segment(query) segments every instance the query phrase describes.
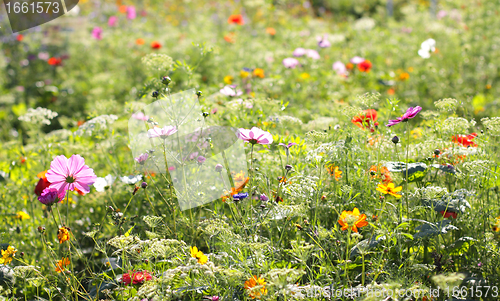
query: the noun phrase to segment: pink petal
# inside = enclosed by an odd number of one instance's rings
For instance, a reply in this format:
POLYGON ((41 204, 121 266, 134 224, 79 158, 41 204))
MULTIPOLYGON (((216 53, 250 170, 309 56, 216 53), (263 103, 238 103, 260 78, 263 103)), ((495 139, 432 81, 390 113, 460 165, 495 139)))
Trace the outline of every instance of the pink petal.
POLYGON ((69 175, 74 175, 78 173, 85 165, 85 163, 84 158, 79 155, 72 155, 69 160, 68 163, 69 175))
POLYGON ((84 193, 85 193, 85 194, 90 192, 90 189, 88 185, 79 181, 78 181, 74 183, 74 186, 79 190, 84 193))

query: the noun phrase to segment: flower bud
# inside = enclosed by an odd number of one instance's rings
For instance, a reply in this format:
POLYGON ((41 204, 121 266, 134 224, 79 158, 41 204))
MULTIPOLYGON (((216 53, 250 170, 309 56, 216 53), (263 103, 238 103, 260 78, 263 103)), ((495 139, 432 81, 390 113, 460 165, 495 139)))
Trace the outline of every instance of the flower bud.
POLYGON ((162 82, 163 84, 168 86, 171 82, 172 81, 170 77, 166 76, 165 75, 162 79, 162 82))
POLYGON ((220 164, 217 164, 215 167, 215 171, 217 172, 221 172, 223 168, 224 167, 220 164))
POLYGON ((395 144, 399 143, 400 140, 398 136, 395 136, 390 140, 395 144))
POLYGON ((146 182, 142 182, 141 185, 141 186, 144 190, 148 185, 146 182))
POLYGON ((440 154, 440 150, 439 149, 435 149, 434 152, 434 153, 436 156, 440 154))
POLYGON ((157 98, 159 97, 159 92, 158 91, 154 91, 152 94, 152 97, 157 98))
POLYGON ((291 165, 286 165, 285 168, 288 172, 289 171, 293 168, 291 165))
POLYGON ((197 91, 196 94, 199 98, 200 97, 202 96, 202 91, 197 91))
POLYGON ((209 116, 209 113, 207 112, 203 112, 203 117, 205 117, 205 118, 209 116))

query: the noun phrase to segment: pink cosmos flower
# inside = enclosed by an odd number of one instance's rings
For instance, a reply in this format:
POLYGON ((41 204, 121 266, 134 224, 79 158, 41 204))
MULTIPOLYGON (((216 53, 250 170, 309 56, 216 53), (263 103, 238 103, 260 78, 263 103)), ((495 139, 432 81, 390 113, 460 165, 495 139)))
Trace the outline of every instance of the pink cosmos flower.
POLYGON ((318 47, 323 48, 327 48, 331 46, 331 43, 328 41, 326 33, 324 36, 318 36, 317 39, 318 43, 318 47))
POLYGON ((413 107, 408 108, 406 112, 400 117, 394 120, 389 120, 389 124, 385 125, 388 127, 395 125, 401 122, 407 122, 409 118, 410 119, 414 118, 422 109, 420 106, 416 106, 416 107, 413 108, 413 107))
POLYGON ((336 61, 332 66, 333 70, 337 72, 338 75, 347 75, 347 69, 345 65, 345 64, 340 61, 336 61))
POLYGON ((350 61, 351 63, 356 65, 361 63, 365 61, 365 59, 361 57, 357 56, 356 56, 352 58, 351 59, 350 61))
POLYGON ((177 128, 174 126, 166 126, 162 128, 157 127, 148 130, 148 137, 150 138, 154 138, 159 137, 163 139, 165 139, 169 136, 177 132, 177 128))
POLYGON ((285 58, 282 62, 285 67, 288 68, 293 69, 299 65, 299 61, 297 59, 293 58, 285 58))
POLYGON ((48 188, 53 188, 58 190, 59 198, 63 198, 66 191, 68 190, 73 191, 76 189, 84 194, 91 192, 89 186, 93 184, 97 178, 93 170, 86 165, 85 164, 84 158, 79 155, 73 155, 68 159, 63 155, 55 157, 51 164, 50 168, 46 174, 46 178, 51 184, 48 188))
POLYGON ((135 161, 141 165, 144 165, 146 160, 148 159, 149 155, 148 153, 144 153, 138 156, 139 157, 134 158, 135 161))
POLYGON ((315 60, 320 59, 320 55, 319 54, 316 50, 310 49, 308 49, 306 55, 306 56, 315 60))
POLYGON ((236 85, 232 85, 230 86, 226 86, 222 89, 220 91, 221 94, 228 96, 233 97, 242 95, 243 93, 242 91, 238 89, 239 90, 234 89, 236 88, 236 85))
POLYGON ((132 20, 136 18, 136 10, 134 6, 127 6, 127 19, 132 20))
POLYGON ((252 144, 270 144, 273 142, 273 138, 271 134, 256 127, 253 127, 251 130, 240 128, 238 133, 238 137, 246 142, 248 142, 252 144))
POLYGON ((142 112, 138 112, 133 114, 132 113, 132 118, 139 120, 145 121, 149 120, 149 116, 146 115, 142 112))
POLYGON ((116 16, 110 16, 108 20, 108 26, 113 27, 117 25, 118 19, 116 16))
POLYGON ((307 52, 307 50, 303 48, 296 48, 293 53, 293 56, 298 57, 304 56, 307 52))
POLYGON ((100 40, 102 39, 102 33, 103 31, 101 27, 95 27, 92 31, 92 35, 95 39, 100 40))

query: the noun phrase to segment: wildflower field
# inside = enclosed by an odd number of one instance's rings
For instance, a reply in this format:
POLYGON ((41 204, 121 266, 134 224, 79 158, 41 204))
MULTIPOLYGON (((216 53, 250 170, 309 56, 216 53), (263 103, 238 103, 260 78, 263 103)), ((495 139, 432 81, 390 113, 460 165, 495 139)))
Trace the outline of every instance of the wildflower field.
POLYGON ((80 0, 78 5, 54 21, 12 34, 4 5, 0 7, 0 249, 0 300, 368 300, 500 300, 500 202, 499 198, 500 74, 500 2, 491 0, 311 0, 240 0, 236 1, 168 0, 80 0))

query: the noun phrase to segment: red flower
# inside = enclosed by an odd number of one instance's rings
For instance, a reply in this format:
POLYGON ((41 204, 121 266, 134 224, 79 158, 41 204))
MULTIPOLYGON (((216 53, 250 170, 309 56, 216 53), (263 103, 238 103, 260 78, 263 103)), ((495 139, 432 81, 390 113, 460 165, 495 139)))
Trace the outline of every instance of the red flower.
POLYGON ((126 273, 122 275, 121 282, 126 285, 129 285, 130 283, 135 284, 141 284, 145 281, 148 281, 152 279, 152 277, 149 273, 148 271, 138 272, 133 271, 129 271, 129 273, 126 273))
POLYGON ((473 133, 469 135, 460 135, 452 136, 452 141, 456 143, 460 144, 466 147, 472 146, 475 147, 478 145, 472 140, 478 135, 475 133, 473 133))
POLYGON ((40 172, 37 176, 39 179, 39 181, 36 186, 34 191, 37 196, 41 196, 42 193, 44 189, 49 187, 52 184, 46 179, 45 174, 48 171, 42 171, 44 172, 40 172))
POLYGON ((62 64, 62 60, 63 59, 59 58, 52 57, 47 61, 49 65, 56 66, 60 66, 62 64))
POLYGON ((162 46, 159 42, 155 41, 151 43, 151 48, 154 49, 160 49, 162 46))
POLYGON ((23 40, 24 36, 20 34, 19 35, 18 34, 16 38, 17 40, 17 41, 21 42, 23 40))
POLYGON ((440 211, 440 212, 444 218, 453 217, 453 219, 456 219, 457 217, 457 213, 448 211, 440 211))
POLYGON ((242 15, 240 14, 236 14, 238 15, 231 15, 228 19, 228 23, 231 24, 244 25, 244 21, 242 15))
POLYGON ((367 60, 363 61, 364 62, 358 64, 358 67, 359 71, 364 72, 369 72, 372 66, 372 63, 368 60, 367 60))
POLYGON ((377 122, 376 121, 378 117, 377 115, 377 111, 373 109, 368 109, 370 110, 365 110, 363 115, 356 116, 350 121, 359 127, 363 129, 365 128, 369 128, 371 132, 374 132, 379 123, 377 122), (369 122, 373 122, 373 126, 371 123, 369 122))

